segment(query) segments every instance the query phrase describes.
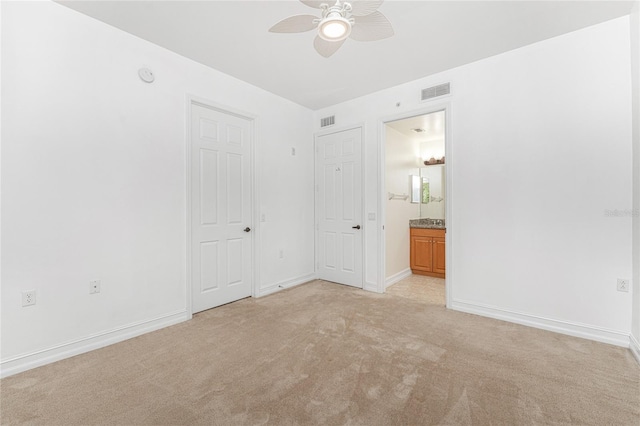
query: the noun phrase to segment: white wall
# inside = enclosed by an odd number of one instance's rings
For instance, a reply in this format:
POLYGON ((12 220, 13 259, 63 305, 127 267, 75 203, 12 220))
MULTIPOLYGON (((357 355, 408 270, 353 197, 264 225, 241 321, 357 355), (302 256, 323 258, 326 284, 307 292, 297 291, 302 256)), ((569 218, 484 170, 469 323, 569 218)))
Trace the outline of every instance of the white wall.
POLYGON ((431 158, 440 159, 445 155, 445 143, 444 138, 440 137, 439 138, 428 140, 420 143, 420 154, 423 160, 430 160, 431 158))
POLYGON ((633 142, 633 219, 633 230, 632 234, 633 246, 633 273, 632 277, 633 293, 632 322, 631 345, 637 360, 640 362, 640 2, 635 1, 631 17, 631 39, 632 79, 633 142))
MULTIPOLYGON (((628 346, 631 321, 631 294, 616 292, 616 278, 631 276, 631 217, 607 217, 604 210, 631 209, 631 126, 629 17, 624 17, 382 91, 316 112, 316 119, 335 113, 337 126, 366 122, 365 161, 365 213, 378 211, 379 123, 384 119, 415 111, 443 101, 419 102, 420 89, 444 82, 452 82, 452 95, 444 100, 451 102, 451 150, 447 146, 447 163, 453 180, 446 179, 453 199, 448 231, 448 243, 452 250, 447 273, 454 308, 628 346)), ((378 224, 366 227, 365 276, 367 289, 379 288, 378 224)))
MULTIPOLYGON (((410 266, 410 251, 409 220, 419 218, 419 204, 411 203, 410 196, 407 200, 394 199, 390 200, 386 196, 386 222, 385 231, 387 248, 386 253, 386 278, 399 277, 405 275, 410 266)), ((419 175, 418 162, 418 143, 394 129, 386 126, 386 155, 385 159, 386 183, 386 192, 390 193, 410 195, 409 175, 419 175)))
POLYGON ((260 294, 276 290, 278 284, 292 285, 313 277, 313 194, 312 111, 51 2, 2 2, 2 323, 2 374, 7 374, 186 319, 185 210, 185 128, 186 94, 195 95, 257 116, 256 160, 261 212, 265 214, 265 222, 252 224, 259 234, 260 269, 259 278, 260 294), (142 65, 151 68, 157 76, 154 84, 144 84, 136 74, 142 65), (37 290, 37 305, 21 308, 21 291, 37 290), (88 295, 90 279, 102 279, 101 294, 88 295), (278 259, 278 249, 284 249, 284 259, 278 259), (290 148, 296 147, 297 156, 290 156, 290 148))

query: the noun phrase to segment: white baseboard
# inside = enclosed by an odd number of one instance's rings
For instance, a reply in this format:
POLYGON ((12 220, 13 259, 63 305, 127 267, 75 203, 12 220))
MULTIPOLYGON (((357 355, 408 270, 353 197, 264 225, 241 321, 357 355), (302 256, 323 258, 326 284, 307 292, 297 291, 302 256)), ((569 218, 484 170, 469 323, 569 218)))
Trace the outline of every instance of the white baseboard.
POLYGON ((412 275, 412 272, 410 268, 401 271, 385 279, 385 289, 394 284, 411 275, 412 275))
POLYGON ((315 280, 317 277, 316 272, 304 275, 287 280, 282 281, 274 284, 269 285, 266 287, 259 289, 259 294, 255 297, 261 297, 292 287, 315 280))
POLYGON ((640 364, 640 343, 631 333, 629 337, 630 343, 629 347, 637 362, 640 364))
POLYGON ((450 307, 451 309, 459 311, 506 321, 573 336, 629 348, 630 345, 629 334, 630 333, 566 321, 546 318, 530 314, 517 312, 503 309, 474 302, 454 299, 450 307))
POLYGON ((0 361, 0 377, 7 377, 31 369, 94 350, 144 334, 185 321, 189 319, 186 311, 179 311, 156 318, 131 324, 53 347, 26 354, 21 355, 0 361))
POLYGON ((380 292, 378 288, 378 284, 374 282, 365 281, 363 288, 363 290, 377 293, 381 293, 380 292))

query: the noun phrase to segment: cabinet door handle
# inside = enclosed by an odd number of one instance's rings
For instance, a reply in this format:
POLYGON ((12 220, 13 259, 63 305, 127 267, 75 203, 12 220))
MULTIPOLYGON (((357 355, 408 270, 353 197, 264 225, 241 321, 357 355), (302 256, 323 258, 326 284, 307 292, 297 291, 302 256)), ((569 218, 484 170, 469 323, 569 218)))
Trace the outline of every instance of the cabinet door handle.
POLYGON ((357 230, 361 229, 361 226, 360 225, 355 225, 357 226, 352 226, 352 229, 359 229, 357 230))

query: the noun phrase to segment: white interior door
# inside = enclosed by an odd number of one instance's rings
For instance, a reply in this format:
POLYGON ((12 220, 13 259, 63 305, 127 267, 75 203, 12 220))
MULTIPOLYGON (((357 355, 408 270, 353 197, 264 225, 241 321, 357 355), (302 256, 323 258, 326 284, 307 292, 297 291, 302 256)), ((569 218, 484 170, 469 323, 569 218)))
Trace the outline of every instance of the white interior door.
POLYGON ((363 284, 362 260, 363 256, 362 239, 363 228, 362 215, 362 188, 361 159, 362 133, 361 127, 345 131, 317 137, 316 169, 317 199, 318 264, 318 275, 321 279, 362 288, 363 284))
POLYGON ((251 150, 252 126, 249 120, 192 103, 191 110, 191 229, 192 234, 191 253, 192 309, 194 313, 250 296, 252 288, 251 188, 251 150))

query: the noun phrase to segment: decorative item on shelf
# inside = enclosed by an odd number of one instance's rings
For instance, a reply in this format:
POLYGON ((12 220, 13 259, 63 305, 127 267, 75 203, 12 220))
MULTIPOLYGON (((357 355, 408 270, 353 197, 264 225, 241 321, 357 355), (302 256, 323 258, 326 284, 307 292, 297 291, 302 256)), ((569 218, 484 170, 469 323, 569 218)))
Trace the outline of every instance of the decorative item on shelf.
POLYGON ((432 157, 428 160, 426 160, 424 161, 424 165, 434 165, 445 164, 445 157, 443 156, 442 158, 438 159, 432 157))

